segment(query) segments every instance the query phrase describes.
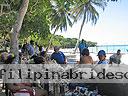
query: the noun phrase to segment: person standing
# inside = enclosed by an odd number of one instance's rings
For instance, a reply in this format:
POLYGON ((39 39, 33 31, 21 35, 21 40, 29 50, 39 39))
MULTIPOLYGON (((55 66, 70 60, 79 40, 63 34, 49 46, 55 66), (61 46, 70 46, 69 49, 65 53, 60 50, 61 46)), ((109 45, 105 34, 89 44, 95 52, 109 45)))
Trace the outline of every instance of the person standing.
POLYGON ((88 48, 87 44, 83 41, 85 40, 83 38, 81 42, 80 41, 78 48, 79 46, 80 57, 82 53, 82 51, 84 48, 88 48))

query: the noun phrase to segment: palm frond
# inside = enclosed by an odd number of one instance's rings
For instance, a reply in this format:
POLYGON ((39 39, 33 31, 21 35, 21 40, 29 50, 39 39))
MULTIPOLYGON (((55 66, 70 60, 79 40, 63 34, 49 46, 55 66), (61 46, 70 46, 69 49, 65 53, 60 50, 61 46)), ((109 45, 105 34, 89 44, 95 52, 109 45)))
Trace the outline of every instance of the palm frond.
POLYGON ((91 3, 96 6, 102 8, 104 10, 107 5, 106 0, 91 0, 91 3))
POLYGON ((72 27, 73 24, 69 17, 67 15, 67 21, 70 27, 72 27))

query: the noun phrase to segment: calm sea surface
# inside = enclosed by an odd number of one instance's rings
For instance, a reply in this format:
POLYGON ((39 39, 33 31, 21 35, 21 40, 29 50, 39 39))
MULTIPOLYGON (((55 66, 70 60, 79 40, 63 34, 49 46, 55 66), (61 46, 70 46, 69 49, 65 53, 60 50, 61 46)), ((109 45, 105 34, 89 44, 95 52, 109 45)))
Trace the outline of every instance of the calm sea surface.
POLYGON ((121 53, 128 53, 128 45, 100 45, 102 46, 93 47, 89 47, 90 52, 96 53, 100 50, 105 50, 107 54, 108 53, 116 53, 116 52, 119 48, 121 51, 121 53))

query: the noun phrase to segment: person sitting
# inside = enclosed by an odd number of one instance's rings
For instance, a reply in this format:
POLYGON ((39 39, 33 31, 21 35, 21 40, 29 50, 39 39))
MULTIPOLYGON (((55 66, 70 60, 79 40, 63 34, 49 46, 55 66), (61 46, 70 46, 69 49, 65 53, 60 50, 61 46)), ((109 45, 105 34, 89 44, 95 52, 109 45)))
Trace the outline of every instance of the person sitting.
POLYGON ((30 56, 31 57, 35 54, 34 45, 34 41, 32 40, 31 39, 30 44, 27 45, 27 49, 28 53, 30 56))
POLYGON ((109 64, 108 60, 106 60, 106 54, 104 50, 101 50, 99 51, 97 57, 98 55, 99 61, 95 63, 98 64, 94 66, 91 70, 94 70, 97 66, 102 64, 103 66, 102 70, 103 68, 107 69, 108 68, 108 64, 109 64))
POLYGON ((122 55, 121 54, 121 50, 119 49, 118 48, 117 53, 115 53, 111 56, 110 56, 109 60, 111 61, 108 63, 112 64, 113 63, 120 64, 121 63, 121 59, 122 55))
POLYGON ((44 58, 41 56, 35 56, 34 58, 33 56, 34 62, 34 64, 44 64, 45 62, 44 58))
POLYGON ((39 51, 39 46, 37 42, 35 42, 35 54, 38 55, 39 51))
POLYGON ((6 50, 1 50, 0 53, 0 62, 3 62, 7 59, 8 53, 6 50))
POLYGON ((5 64, 11 64, 15 57, 14 54, 10 53, 9 53, 5 51, 5 52, 0 53, 0 61, 4 63, 5 64))
POLYGON ((109 63, 106 59, 106 54, 104 50, 101 50, 99 51, 97 57, 98 55, 99 60, 97 64, 108 64, 109 63))
MULTIPOLYGON (((11 96, 20 96, 15 94, 23 94, 27 93, 31 95, 19 95, 22 96, 48 96, 48 94, 46 90, 38 88, 39 87, 35 87, 34 88, 33 83, 5 83, 5 90, 6 90, 5 92, 7 96, 9 96, 7 94, 9 93, 7 91, 10 90, 10 91, 13 95, 11 96)), ((12 53, 3 52, 1 53, 0 54, 0 61, 1 61, 5 64, 12 64, 12 62, 15 57, 12 53)))
POLYGON ((7 60, 4 61, 5 64, 11 64, 15 57, 14 54, 10 53, 11 54, 8 54, 7 60))
POLYGON ((88 55, 90 55, 89 50, 90 49, 85 48, 84 50, 83 48, 82 55, 80 58, 80 64, 93 64, 93 60, 91 56, 88 55))
POLYGON ((39 46, 39 56, 41 56, 45 57, 45 52, 42 46, 39 46))
MULTIPOLYGON (((109 63, 107 59, 106 61, 106 54, 104 50, 101 50, 99 51, 97 57, 98 55, 99 61, 95 63, 97 64, 90 70, 94 70, 98 65, 103 65, 101 66, 102 68, 100 69, 106 69, 107 70, 109 66, 108 65, 109 63)), ((96 71, 96 70, 95 69, 95 71, 96 71)))
POLYGON ((25 39, 24 43, 25 42, 22 47, 21 49, 21 53, 23 53, 28 54, 27 50, 28 52, 27 48, 29 44, 25 39))
MULTIPOLYGON (((37 86, 35 86, 33 85, 37 83, 6 83, 6 86, 9 91, 10 89, 10 91, 14 96, 18 96, 20 95, 18 94, 22 94, 22 95, 19 96, 24 96, 23 94, 28 94, 29 95, 24 95, 27 96, 48 96, 48 92, 46 90, 42 89, 41 89, 37 86)), ((43 61, 38 58, 35 58, 35 63, 41 64, 40 63, 43 61)))
POLYGON ((54 48, 54 53, 52 53, 51 58, 51 60, 55 60, 58 64, 65 64, 66 62, 66 58, 63 52, 59 51, 60 47, 56 46, 54 48))

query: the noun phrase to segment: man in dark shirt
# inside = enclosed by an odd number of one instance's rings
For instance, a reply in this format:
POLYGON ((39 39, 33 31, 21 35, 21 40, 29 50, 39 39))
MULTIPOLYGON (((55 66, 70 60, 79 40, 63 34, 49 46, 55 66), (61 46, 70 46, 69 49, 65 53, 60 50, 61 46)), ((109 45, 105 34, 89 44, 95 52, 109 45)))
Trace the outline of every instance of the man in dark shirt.
POLYGON ((51 58, 51 60, 55 60, 58 64, 65 64, 66 63, 66 59, 64 54, 62 54, 64 53, 58 50, 61 49, 57 46, 55 46, 54 49, 54 53, 52 53, 51 58))

